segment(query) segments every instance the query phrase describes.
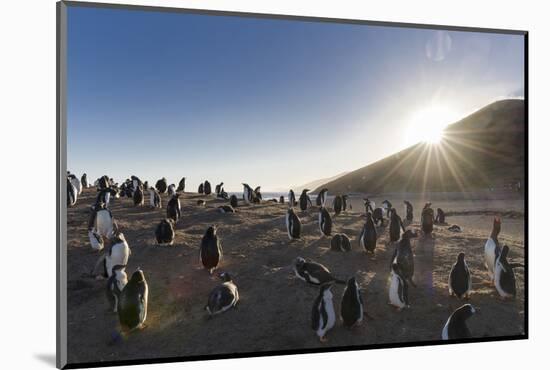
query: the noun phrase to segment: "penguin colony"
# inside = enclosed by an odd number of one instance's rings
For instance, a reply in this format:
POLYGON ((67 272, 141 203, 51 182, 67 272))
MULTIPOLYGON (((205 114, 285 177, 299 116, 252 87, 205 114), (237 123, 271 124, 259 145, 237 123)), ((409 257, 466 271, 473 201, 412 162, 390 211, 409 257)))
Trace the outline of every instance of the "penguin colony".
MULTIPOLYGON (((93 183, 98 192, 94 203, 89 207, 88 235, 91 248, 101 254, 91 272, 96 279, 107 279, 106 294, 109 307, 118 317, 121 329, 127 333, 146 328, 149 293, 146 269, 137 268, 130 273, 126 271, 131 255, 131 248, 108 206, 121 197, 131 198, 135 207, 142 207, 147 203, 151 209, 162 208, 161 194, 167 194, 166 217, 159 220, 154 233, 158 246, 173 246, 176 238, 177 225, 182 217, 180 198, 185 190, 185 176, 180 180, 177 189, 175 184, 168 185, 166 178, 159 179, 153 188, 134 175, 120 185, 107 176, 102 176, 93 183), (148 193, 149 202, 145 202, 145 189, 148 193)), ((364 201, 363 227, 357 234, 356 242, 365 253, 375 254, 379 233, 389 232, 389 246, 395 248, 389 263, 388 303, 398 312, 415 304, 409 298, 409 292, 417 287, 415 283, 413 241, 421 232, 423 237, 432 237, 435 224, 445 224, 445 212, 438 207, 436 217, 430 203, 426 203, 420 214, 420 230, 407 229, 413 220, 413 205, 404 200, 404 222, 389 200, 384 200, 379 208, 368 197, 364 201)), ((322 343, 327 341, 329 331, 340 321, 344 327, 351 328, 361 324, 367 316, 363 297, 365 293, 358 282, 353 271, 344 279, 336 277, 325 265, 296 256, 291 265, 295 277, 318 289, 318 294, 311 307, 311 328, 322 343), (336 314, 334 301, 335 285, 342 285, 340 312, 336 314)), ((484 263, 500 299, 513 299, 516 295, 516 280, 514 270, 524 265, 508 261, 509 246, 500 244, 498 238, 501 228, 501 219, 495 216, 491 233, 482 250, 484 263)), ((334 219, 351 207, 347 194, 336 195, 332 201, 333 217, 326 206, 329 189, 324 188, 316 197, 320 238, 330 238, 330 251, 347 252, 352 250, 352 239, 344 233, 333 233, 334 219)), ((227 271, 217 273, 220 282, 205 298, 205 313, 210 316, 218 315, 236 306, 239 300, 239 293, 236 283, 227 271)), ((472 280, 467 261, 475 256, 460 252, 456 257, 456 262, 449 267, 448 286, 449 295, 459 300, 472 298, 472 280)), ((198 247, 198 262, 211 275, 223 265, 223 249, 217 226, 213 225, 207 228, 198 247)), ((300 240, 303 230, 300 217, 314 207, 308 194, 309 189, 303 189, 297 202, 293 189, 289 191, 284 223, 290 241, 300 240)), ((468 338, 473 335, 465 321, 477 312, 473 304, 465 304, 450 313, 447 321, 442 323, 441 340, 468 338)), ((223 182, 217 184, 213 195, 210 182, 206 180, 199 186, 199 193, 225 200, 229 203, 216 208, 221 213, 234 213, 239 206, 239 199, 234 195, 229 196, 223 189, 223 182)), ((80 180, 68 171, 67 178, 67 206, 74 206, 83 190, 92 186, 84 173, 80 180)), ((253 188, 244 182, 241 202, 251 205, 263 203, 260 186, 253 188)), ((270 203, 284 204, 283 196, 270 203)), ((206 208, 206 201, 201 199, 197 204, 206 208)))

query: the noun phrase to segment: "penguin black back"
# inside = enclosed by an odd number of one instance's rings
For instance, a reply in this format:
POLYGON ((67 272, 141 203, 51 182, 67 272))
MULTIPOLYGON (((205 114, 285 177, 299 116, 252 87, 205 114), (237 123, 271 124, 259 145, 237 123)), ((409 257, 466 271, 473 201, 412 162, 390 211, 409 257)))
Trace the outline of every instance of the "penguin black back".
POLYGON ((458 339, 471 338, 472 336, 470 330, 466 324, 466 320, 470 318, 476 311, 474 307, 470 304, 465 304, 454 311, 450 316, 443 330, 442 337, 444 340, 451 339, 458 339))
POLYGON ((356 324, 361 322, 363 318, 363 300, 356 279, 353 277, 348 280, 342 297, 341 306, 341 317, 345 326, 350 327, 356 324))
POLYGON ((335 215, 339 215, 341 213, 343 206, 343 199, 341 195, 336 195, 333 201, 333 206, 335 214, 335 215))
POLYGON ((299 199, 299 205, 301 210, 304 211, 307 209, 309 202, 311 205, 311 201, 308 196, 307 193, 309 190, 310 189, 303 189, 299 199))
POLYGON ((231 195, 230 200, 230 205, 234 208, 238 206, 238 199, 236 195, 231 195))
POLYGON ((170 199, 168 202, 167 207, 167 217, 170 218, 175 222, 179 221, 178 220, 181 216, 181 209, 179 199, 179 193, 175 193, 170 199))
POLYGON ((216 233, 217 231, 215 226, 210 226, 207 230, 205 234, 202 239, 200 249, 200 259, 202 264, 210 273, 217 268, 220 261, 222 257, 222 250, 221 243, 216 233))
POLYGON ((143 272, 139 269, 133 273, 131 278, 126 285, 123 290, 118 301, 118 308, 119 320, 122 326, 130 330, 140 328, 146 320, 148 301, 148 285, 143 272))
POLYGON ((467 295, 470 289, 471 283, 471 279, 469 270, 465 260, 465 254, 462 252, 457 255, 457 259, 451 270, 449 278, 449 291, 451 294, 455 294, 458 298, 462 298, 463 296, 467 295))
POLYGON ((319 213, 319 225, 321 233, 325 236, 329 236, 331 235, 332 227, 332 220, 330 214, 326 208, 325 207, 321 207, 319 213))

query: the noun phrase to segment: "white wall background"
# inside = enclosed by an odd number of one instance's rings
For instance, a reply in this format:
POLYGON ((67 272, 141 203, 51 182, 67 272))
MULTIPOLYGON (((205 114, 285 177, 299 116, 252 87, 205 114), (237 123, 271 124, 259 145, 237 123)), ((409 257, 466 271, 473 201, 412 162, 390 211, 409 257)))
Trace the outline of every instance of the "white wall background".
MULTIPOLYGON (((1 175, 0 217, 2 222, 0 242, 0 294, 2 353, 0 360, 4 368, 53 368, 55 352, 55 98, 55 0, 19 1, 3 1, 0 14, 0 102, 0 127, 1 175)), ((126 3, 224 10, 451 25, 522 29, 530 31, 529 63, 530 125, 530 310, 530 340, 522 341, 307 355, 141 366, 148 369, 254 369, 260 367, 266 370, 288 367, 331 369, 340 367, 383 368, 461 369, 465 366, 475 368, 520 368, 537 360, 544 360, 543 353, 548 348, 549 312, 548 265, 550 246, 545 212, 548 208, 548 163, 549 131, 548 103, 550 96, 547 91, 550 62, 550 42, 548 12, 543 1, 418 0, 356 1, 237 0, 229 1, 202 0, 140 1, 127 0, 126 3)))

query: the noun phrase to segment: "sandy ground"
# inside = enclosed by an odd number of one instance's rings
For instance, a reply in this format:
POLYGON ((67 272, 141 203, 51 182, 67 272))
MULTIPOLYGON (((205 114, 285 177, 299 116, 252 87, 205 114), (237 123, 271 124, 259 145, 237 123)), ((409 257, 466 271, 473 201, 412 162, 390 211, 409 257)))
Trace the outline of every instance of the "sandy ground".
MULTIPOLYGON (((483 247, 491 226, 493 212, 505 214, 511 210, 517 211, 504 218, 500 241, 511 246, 511 260, 524 261, 522 199, 465 201, 460 199, 433 201, 433 206, 460 213, 447 221, 463 226, 463 233, 452 233, 442 226, 435 226, 434 238, 421 238, 413 240, 416 268, 414 279, 419 287, 410 291, 411 308, 398 313, 388 305, 389 260, 394 246, 387 245, 388 231, 382 226, 375 256, 365 254, 357 241, 363 222, 361 197, 355 197, 353 210, 335 217, 333 232, 344 232, 352 238, 352 252, 340 253, 330 251, 330 239, 319 236, 317 206, 298 214, 303 224, 302 241, 288 242, 284 220, 286 205, 269 203, 239 207, 236 214, 219 214, 215 208, 224 202, 186 192, 181 198, 183 218, 177 224, 176 244, 171 247, 156 247, 154 229, 166 211, 134 206, 130 198, 115 199, 111 209, 132 250, 128 266, 129 274, 139 266, 143 269, 150 288, 147 328, 123 338, 118 336, 118 318, 109 309, 105 295, 105 281, 97 281, 88 276, 99 254, 91 249, 87 235, 88 208, 95 196, 95 189, 85 189, 76 206, 68 210, 68 350, 70 363, 278 350, 437 340, 450 313, 465 302, 448 296, 447 281, 450 269, 460 251, 464 251, 473 276, 473 292, 470 302, 481 311, 468 321, 474 337, 488 337, 523 334, 524 330, 524 269, 517 269, 518 295, 517 300, 501 302, 483 266, 483 247), (338 277, 343 279, 355 275, 362 288, 366 309, 371 318, 352 330, 344 328, 339 320, 328 336, 329 342, 322 345, 310 327, 310 311, 319 290, 293 277, 289 265, 297 255, 324 263, 338 277), (204 310, 209 292, 220 282, 202 269, 198 261, 200 240, 210 224, 218 224, 225 256, 220 269, 231 273, 242 297, 237 308, 209 320, 204 310), (207 208, 196 206, 196 199, 207 199, 207 208)), ((417 229, 423 197, 407 195, 415 207, 415 219, 410 227, 417 229)), ((338 313, 344 286, 332 287, 335 307, 338 313)), ((402 198, 389 198, 402 214, 402 198)), ((163 194, 163 207, 168 202, 163 194)))

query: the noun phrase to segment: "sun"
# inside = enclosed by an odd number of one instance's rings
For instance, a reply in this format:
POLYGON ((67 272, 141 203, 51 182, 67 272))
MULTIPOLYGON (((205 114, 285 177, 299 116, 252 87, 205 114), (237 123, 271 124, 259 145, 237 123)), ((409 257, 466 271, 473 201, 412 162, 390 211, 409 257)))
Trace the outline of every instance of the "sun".
POLYGON ((458 117, 456 113, 448 107, 441 105, 435 105, 424 108, 413 113, 408 121, 407 142, 412 145, 421 142, 432 144, 438 144, 443 137, 444 130, 448 125, 455 122, 458 117))

